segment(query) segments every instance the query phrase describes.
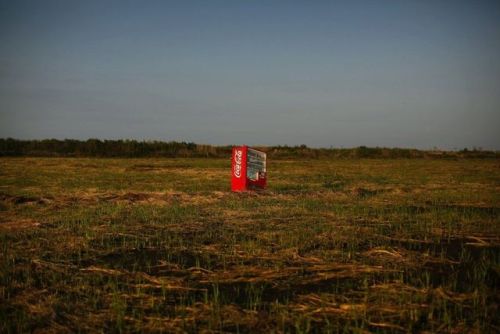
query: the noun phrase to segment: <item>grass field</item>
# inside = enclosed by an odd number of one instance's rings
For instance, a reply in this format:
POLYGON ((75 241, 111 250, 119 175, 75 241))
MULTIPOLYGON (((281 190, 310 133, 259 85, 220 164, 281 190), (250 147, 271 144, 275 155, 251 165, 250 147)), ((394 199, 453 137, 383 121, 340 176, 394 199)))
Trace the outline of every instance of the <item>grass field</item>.
POLYGON ((417 332, 486 333, 500 332, 500 162, 496 160, 362 159, 340 160, 281 160, 268 162, 268 190, 257 193, 233 193, 229 191, 230 161, 221 159, 142 159, 0 158, 0 333, 31 332, 250 332, 275 333, 332 332, 417 332))

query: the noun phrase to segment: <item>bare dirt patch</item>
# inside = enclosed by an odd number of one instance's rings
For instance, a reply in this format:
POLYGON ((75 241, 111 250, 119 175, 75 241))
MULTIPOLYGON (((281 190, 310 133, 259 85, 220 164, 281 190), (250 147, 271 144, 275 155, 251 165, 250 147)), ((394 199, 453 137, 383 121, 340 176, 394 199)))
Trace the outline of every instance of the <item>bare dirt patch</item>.
POLYGON ((5 193, 0 193, 0 203, 7 204, 15 205, 30 204, 47 204, 51 202, 52 200, 51 198, 47 198, 34 196, 20 195, 12 195, 5 193))

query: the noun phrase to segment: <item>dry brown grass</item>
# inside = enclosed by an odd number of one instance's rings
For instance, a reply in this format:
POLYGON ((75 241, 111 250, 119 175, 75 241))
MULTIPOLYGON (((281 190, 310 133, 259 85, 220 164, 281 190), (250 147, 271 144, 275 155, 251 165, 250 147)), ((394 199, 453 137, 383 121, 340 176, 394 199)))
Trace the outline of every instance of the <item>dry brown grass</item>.
POLYGON ((0 159, 0 331, 91 332, 102 330, 113 332, 321 332, 495 332, 499 327, 498 316, 500 269, 499 187, 498 162, 493 160, 442 161, 430 160, 355 160, 271 161, 269 166, 270 186, 265 192, 235 194, 228 190, 228 161, 203 159, 0 159))

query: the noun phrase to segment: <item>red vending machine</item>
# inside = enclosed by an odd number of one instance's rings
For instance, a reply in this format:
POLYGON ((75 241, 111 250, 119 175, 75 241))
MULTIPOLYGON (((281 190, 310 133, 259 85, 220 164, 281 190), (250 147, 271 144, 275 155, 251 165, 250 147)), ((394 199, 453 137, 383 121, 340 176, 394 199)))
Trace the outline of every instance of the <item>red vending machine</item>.
POLYGON ((247 146, 240 146, 236 147, 233 147, 232 154, 232 176, 231 187, 232 191, 242 191, 262 189, 266 188, 266 153, 250 148, 247 146))

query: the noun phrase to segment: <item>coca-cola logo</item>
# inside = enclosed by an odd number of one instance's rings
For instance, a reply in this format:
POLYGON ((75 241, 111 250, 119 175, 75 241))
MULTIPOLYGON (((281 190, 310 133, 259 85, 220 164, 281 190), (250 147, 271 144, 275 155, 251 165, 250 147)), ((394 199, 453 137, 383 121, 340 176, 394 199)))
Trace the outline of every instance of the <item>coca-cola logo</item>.
POLYGON ((234 157, 234 163, 235 161, 234 168, 234 173, 235 177, 240 178, 241 176, 241 172, 242 168, 241 163, 242 165, 242 158, 243 154, 242 150, 235 150, 234 157))

